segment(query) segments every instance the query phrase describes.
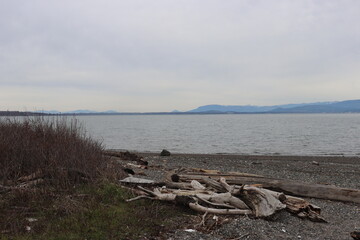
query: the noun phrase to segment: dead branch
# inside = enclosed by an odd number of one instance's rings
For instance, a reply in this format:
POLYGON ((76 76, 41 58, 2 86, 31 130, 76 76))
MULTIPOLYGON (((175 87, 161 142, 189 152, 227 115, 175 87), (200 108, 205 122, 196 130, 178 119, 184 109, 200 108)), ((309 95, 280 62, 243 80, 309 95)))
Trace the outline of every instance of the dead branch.
POLYGON ((251 210, 233 209, 225 209, 209 208, 199 205, 201 204, 195 203, 189 203, 189 207, 194 210, 198 212, 203 212, 203 213, 207 212, 212 214, 231 215, 247 215, 252 214, 252 212, 251 210))
POLYGON ((129 199, 127 199, 126 202, 130 202, 142 199, 146 199, 155 200, 155 198, 144 195, 142 195, 129 199))
POLYGON ((40 178, 43 178, 44 177, 44 173, 40 170, 37 171, 29 175, 21 177, 17 179, 20 182, 25 182, 40 178))
POLYGON ((215 207, 224 208, 234 209, 237 208, 228 204, 215 203, 207 200, 203 198, 197 194, 198 195, 195 195, 196 198, 205 203, 209 205, 211 205, 215 207))
POLYGON ((228 192, 226 193, 222 193, 204 194, 196 194, 196 196, 200 196, 201 198, 214 203, 223 204, 228 204, 236 208, 241 209, 249 209, 249 208, 243 201, 238 198, 231 195, 232 194, 228 192))

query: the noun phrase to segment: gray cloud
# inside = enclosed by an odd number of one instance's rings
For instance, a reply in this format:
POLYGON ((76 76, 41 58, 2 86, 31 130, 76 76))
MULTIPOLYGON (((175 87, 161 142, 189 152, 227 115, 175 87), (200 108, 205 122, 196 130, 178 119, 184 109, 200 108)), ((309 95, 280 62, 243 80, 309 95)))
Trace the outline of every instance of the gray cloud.
POLYGON ((205 104, 215 103, 224 104, 260 104, 267 105, 285 103, 336 100, 359 98, 360 86, 360 33, 358 26, 360 19, 360 2, 356 0, 289 1, 283 0, 222 1, 218 0, 173 1, 99 0, 74 1, 15 0, 11 1, 0 1, 0 82, 1 108, 37 108, 67 110, 80 108, 113 109, 121 111, 170 111, 175 108, 186 110, 205 104))

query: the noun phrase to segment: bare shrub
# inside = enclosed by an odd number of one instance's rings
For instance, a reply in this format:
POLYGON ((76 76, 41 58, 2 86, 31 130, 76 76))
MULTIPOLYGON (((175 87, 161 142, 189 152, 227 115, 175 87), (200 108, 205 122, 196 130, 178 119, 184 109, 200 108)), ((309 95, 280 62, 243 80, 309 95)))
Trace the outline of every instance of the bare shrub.
POLYGON ((103 149, 102 144, 91 139, 76 119, 68 120, 63 117, 27 117, 25 118, 11 118, 0 119, 0 184, 7 185, 15 184, 27 177, 35 179, 40 177, 45 179, 52 184, 57 186, 68 187, 75 182, 94 180, 106 165, 102 155, 103 149))

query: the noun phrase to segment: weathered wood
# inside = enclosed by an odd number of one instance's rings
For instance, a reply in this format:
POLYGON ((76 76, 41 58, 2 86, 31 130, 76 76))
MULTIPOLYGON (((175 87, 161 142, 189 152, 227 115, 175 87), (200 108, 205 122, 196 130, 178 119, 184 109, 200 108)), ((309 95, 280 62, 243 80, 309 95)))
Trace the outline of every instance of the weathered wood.
POLYGON ((256 217, 267 217, 272 215, 276 212, 278 211, 286 208, 286 205, 280 202, 278 199, 268 192, 256 187, 245 186, 238 196, 241 200, 242 200, 252 209, 253 213, 256 217))
POLYGON ((209 208, 199 205, 201 204, 195 203, 189 203, 189 207, 194 210, 199 212, 215 214, 228 215, 247 215, 252 214, 252 211, 250 210, 236 209, 225 209, 209 208))
POLYGON ((284 202, 286 205, 286 209, 287 211, 296 215, 301 218, 307 218, 315 222, 327 222, 324 218, 320 216, 321 210, 319 207, 311 204, 307 201, 303 199, 290 196, 286 196, 286 200, 284 202))
POLYGON ((126 183, 143 184, 151 184, 156 183, 152 180, 151 180, 140 178, 132 177, 129 177, 125 178, 121 180, 118 181, 122 183, 126 183))
POLYGON ((180 189, 187 190, 193 189, 193 188, 190 183, 180 182, 182 183, 178 182, 170 182, 166 181, 165 183, 164 181, 164 186, 166 186, 168 188, 180 189))
POLYGON ((194 180, 192 181, 190 182, 192 183, 190 183, 193 189, 200 190, 202 190, 207 189, 202 185, 200 184, 202 183, 197 182, 199 181, 194 180))
MULTIPOLYGON (((284 193, 280 192, 273 191, 268 189, 262 188, 262 190, 267 192, 271 194, 276 198, 283 203, 284 203, 284 201, 288 198, 296 198, 294 197, 285 195, 284 193)), ((302 198, 297 198, 300 199, 302 198)))
POLYGON ((37 179, 22 183, 21 184, 16 187, 18 188, 28 188, 36 186, 44 183, 45 181, 46 180, 39 178, 41 179, 37 179))
POLYGON ((249 208, 243 201, 238 198, 231 195, 232 194, 228 192, 226 193, 215 193, 210 195, 208 194, 199 194, 201 193, 194 195, 197 197, 201 197, 199 198, 205 199, 214 203, 223 204, 227 204, 239 209, 249 209, 249 208))
MULTIPOLYGON (((196 194, 195 197, 201 201, 209 205, 217 207, 224 208, 234 209, 237 208, 233 206, 225 203, 220 203, 212 202, 208 200, 207 199, 202 197, 200 194, 196 194)), ((204 196, 208 196, 210 195, 206 195, 204 196)))
MULTIPOLYGON (((216 214, 252 214, 252 211, 249 209, 239 209, 235 208, 229 209, 230 208, 222 209, 214 208, 210 208, 202 206, 193 200, 195 199, 191 198, 197 194, 189 193, 189 195, 179 195, 175 191, 171 193, 161 193, 159 189, 156 188, 152 191, 151 191, 140 186, 137 187, 146 193, 151 196, 143 195, 141 195, 131 199, 126 200, 129 202, 145 198, 150 199, 154 199, 164 201, 176 201, 189 206, 192 209, 199 212, 206 212, 216 214)), ((210 203, 211 205, 216 206, 221 206, 225 207, 223 205, 214 203, 210 203)), ((198 199, 199 197, 201 195, 198 195, 198 199)))
MULTIPOLYGON (((187 183, 186 187, 192 187, 192 189, 174 189, 163 187, 155 188, 151 190, 138 186, 142 191, 139 196, 128 200, 133 201, 143 198, 166 201, 172 201, 187 206, 196 211, 217 214, 251 214, 257 217, 268 217, 272 215, 276 212, 286 208, 290 212, 302 218, 307 218, 313 221, 326 222, 320 215, 320 208, 312 205, 303 199, 290 196, 286 196, 282 193, 275 192, 270 190, 247 185, 239 186, 228 184, 225 178, 221 178, 219 183, 212 179, 202 177, 202 180, 207 184, 209 188, 205 188, 197 181, 193 180, 191 184, 187 183)), ((152 185, 161 186, 159 182, 152 185)), ((143 182, 136 178, 136 182, 143 182)), ((182 183, 174 183, 178 185, 182 183)))
MULTIPOLYGON (((248 184, 261 184, 263 188, 282 192, 288 194, 305 197, 310 197, 324 199, 349 202, 360 203, 360 190, 356 189, 352 189, 337 187, 332 185, 316 184, 307 183, 290 180, 272 178, 264 177, 254 177, 232 176, 223 176, 226 180, 228 184, 235 184, 239 185, 248 184)), ((202 183, 205 183, 204 179, 204 175, 186 174, 179 175, 179 180, 185 182, 190 180, 196 180, 202 183)), ((211 176, 212 180, 216 181, 221 178, 217 176, 211 176)))
POLYGON ((199 181, 204 183, 208 186, 211 187, 220 192, 227 192, 227 190, 218 182, 209 177, 201 177, 199 180, 199 181))
POLYGON ((39 170, 29 175, 25 176, 23 176, 17 179, 17 181, 21 182, 25 182, 33 180, 40 178, 43 178, 44 177, 44 173, 41 171, 39 170))

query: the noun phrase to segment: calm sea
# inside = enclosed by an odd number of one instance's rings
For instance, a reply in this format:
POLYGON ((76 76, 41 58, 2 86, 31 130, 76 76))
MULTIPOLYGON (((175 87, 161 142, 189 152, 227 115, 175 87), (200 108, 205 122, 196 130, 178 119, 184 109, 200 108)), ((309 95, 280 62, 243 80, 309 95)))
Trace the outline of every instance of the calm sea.
POLYGON ((81 116, 77 117, 84 125, 89 134, 94 138, 102 141, 106 148, 135 151, 158 152, 164 149, 179 153, 217 153, 240 154, 269 154, 292 155, 360 155, 360 114, 243 114, 239 115, 134 115, 112 116, 81 116))

